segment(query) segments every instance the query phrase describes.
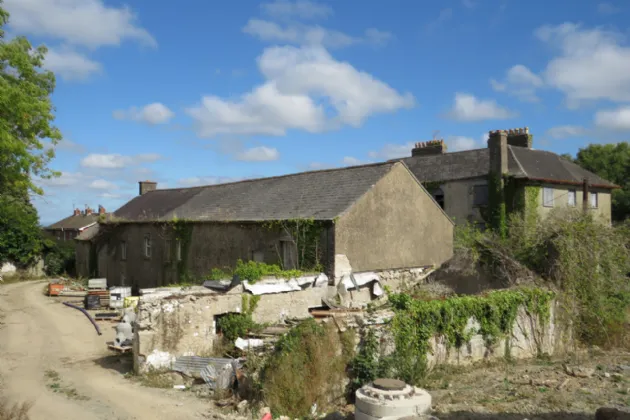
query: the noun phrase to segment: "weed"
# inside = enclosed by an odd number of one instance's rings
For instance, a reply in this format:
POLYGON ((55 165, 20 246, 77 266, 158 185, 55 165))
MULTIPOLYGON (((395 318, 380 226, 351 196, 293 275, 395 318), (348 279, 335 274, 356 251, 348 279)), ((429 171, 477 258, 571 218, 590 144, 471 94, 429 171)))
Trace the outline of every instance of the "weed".
POLYGON ((54 370, 46 370, 45 375, 46 379, 51 382, 46 386, 54 392, 59 393, 64 395, 69 399, 82 401, 89 400, 89 397, 82 395, 74 388, 69 387, 63 385, 59 373, 54 370))
POLYGON ((161 370, 151 368, 144 374, 137 377, 141 384, 146 387, 157 388, 171 388, 175 385, 173 379, 168 372, 161 370))

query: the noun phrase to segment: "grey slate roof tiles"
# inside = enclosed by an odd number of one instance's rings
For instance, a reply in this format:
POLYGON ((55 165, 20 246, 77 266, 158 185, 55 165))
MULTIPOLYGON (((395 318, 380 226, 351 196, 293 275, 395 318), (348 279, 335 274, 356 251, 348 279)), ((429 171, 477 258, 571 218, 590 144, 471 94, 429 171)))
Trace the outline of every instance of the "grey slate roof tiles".
POLYGON ((182 219, 200 221, 253 221, 284 220, 298 218, 312 218, 318 220, 331 220, 340 215, 362 196, 392 168, 398 162, 386 162, 377 164, 308 172, 229 183, 190 188, 155 190, 134 198, 114 213, 115 217, 130 221, 171 220, 175 217, 182 219))
POLYGON ((46 227, 45 229, 55 229, 74 230, 78 230, 89 225, 90 225, 98 220, 99 216, 98 214, 93 214, 87 215, 82 214, 75 216, 73 215, 65 218, 51 225, 46 227))

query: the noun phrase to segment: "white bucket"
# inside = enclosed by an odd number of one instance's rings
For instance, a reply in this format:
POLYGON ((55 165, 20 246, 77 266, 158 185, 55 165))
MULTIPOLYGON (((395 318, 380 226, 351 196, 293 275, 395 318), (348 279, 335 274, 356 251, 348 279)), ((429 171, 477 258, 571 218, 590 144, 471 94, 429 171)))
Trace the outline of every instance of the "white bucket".
POLYGON ((131 291, 131 287, 111 287, 110 290, 110 308, 121 309, 124 307, 124 299, 131 296, 132 292, 131 291))

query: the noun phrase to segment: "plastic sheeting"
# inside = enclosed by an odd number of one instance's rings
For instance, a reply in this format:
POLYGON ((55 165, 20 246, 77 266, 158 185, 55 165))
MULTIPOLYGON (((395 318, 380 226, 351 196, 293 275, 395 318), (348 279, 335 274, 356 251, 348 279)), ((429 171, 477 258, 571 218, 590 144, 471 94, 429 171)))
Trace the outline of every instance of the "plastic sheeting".
POLYGON ((373 283, 372 293, 377 297, 383 295, 384 292, 380 284, 380 278, 377 273, 371 272, 367 272, 363 273, 352 273, 348 275, 344 275, 342 279, 341 283, 346 290, 357 289, 370 284, 373 283))
POLYGON ((251 349, 263 346, 264 344, 263 340, 261 339, 243 339, 239 337, 235 341, 235 345, 238 349, 243 350, 251 349))
POLYGON ((322 273, 318 275, 298 277, 287 280, 283 279, 262 280, 252 284, 246 281, 242 282, 244 289, 255 295, 269 294, 291 292, 296 291, 300 291, 308 287, 325 287, 328 283, 328 277, 322 273))

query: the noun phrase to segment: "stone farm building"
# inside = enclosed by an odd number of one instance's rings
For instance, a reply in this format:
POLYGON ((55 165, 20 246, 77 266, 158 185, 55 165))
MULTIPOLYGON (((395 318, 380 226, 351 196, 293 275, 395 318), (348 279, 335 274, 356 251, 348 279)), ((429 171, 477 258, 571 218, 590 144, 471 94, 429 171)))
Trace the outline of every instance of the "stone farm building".
POLYGON ((204 278, 214 268, 234 267, 238 259, 280 264, 284 268, 314 268, 305 265, 304 242, 296 238, 287 227, 299 222, 304 226, 313 226, 311 242, 307 244, 309 255, 314 255, 320 269, 333 278, 350 265, 355 272, 403 269, 442 264, 453 255, 453 222, 401 161, 375 164, 318 171, 199 187, 159 190, 155 183, 141 182, 139 195, 117 210, 110 219, 81 239, 88 242, 82 254, 91 253, 98 275, 107 278, 109 285, 128 285, 135 289, 155 287, 204 278))
POLYGON ((565 207, 585 208, 598 216, 606 223, 611 223, 611 191, 617 186, 552 152, 533 149, 533 136, 525 129, 490 131, 487 148, 447 153, 444 142, 440 140, 418 143, 411 152, 412 156, 402 159, 414 174, 432 194, 452 219, 458 224, 469 222, 483 224, 487 221, 487 211, 491 198, 489 180, 495 179, 503 181, 495 184, 499 189, 498 194, 505 204, 508 211, 521 209, 523 205, 528 205, 544 217, 554 208, 565 207))

